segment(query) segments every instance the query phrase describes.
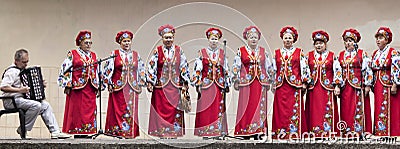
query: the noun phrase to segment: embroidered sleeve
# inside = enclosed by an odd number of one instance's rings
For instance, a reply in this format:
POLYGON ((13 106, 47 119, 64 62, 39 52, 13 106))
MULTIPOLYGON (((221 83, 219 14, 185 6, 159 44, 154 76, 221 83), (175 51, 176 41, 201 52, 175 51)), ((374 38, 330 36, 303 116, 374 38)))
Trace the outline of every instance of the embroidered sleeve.
POLYGON ((363 56, 362 61, 363 59, 362 66, 362 74, 364 81, 363 81, 365 86, 371 86, 373 81, 373 72, 370 66, 371 64, 371 60, 368 56, 366 52, 364 52, 362 58, 363 56))
POLYGON ((152 56, 150 58, 149 65, 148 63, 147 70, 147 82, 152 83, 150 84, 154 85, 156 84, 157 76, 157 66, 158 58, 158 54, 157 50, 154 50, 152 56))
POLYGON ((304 55, 303 50, 300 55, 300 60, 301 74, 301 78, 303 83, 305 83, 309 84, 311 80, 310 79, 310 71, 307 61, 308 63, 308 58, 304 55))
POLYGON ((185 56, 183 51, 181 48, 180 59, 180 67, 181 73, 180 75, 184 81, 189 83, 190 81, 190 76, 189 69, 186 56, 185 56))
POLYGON ((234 62, 232 66, 233 70, 232 71, 232 81, 239 81, 241 66, 242 62, 241 61, 241 53, 239 48, 238 51, 235 57, 234 58, 234 62))
POLYGON ((342 75, 342 69, 339 61, 337 57, 334 58, 333 67, 334 76, 333 81, 333 85, 337 85, 343 87, 344 85, 342 75))
MULTIPOLYGON (((105 64, 103 73, 104 79, 104 84, 106 85, 111 84, 111 85, 113 84, 112 79, 111 80, 114 70, 114 62, 115 58, 111 58, 109 59, 105 62, 105 64)), ((112 56, 115 55, 114 51, 112 51, 111 54, 112 56)))
POLYGON ((146 76, 145 67, 144 63, 139 54, 138 55, 138 69, 137 78, 139 86, 145 86, 146 84, 146 76))
POLYGON ((375 55, 372 60, 372 66, 370 66, 374 69, 382 69, 380 68, 384 66, 383 65, 385 62, 387 55, 387 53, 386 52, 382 53, 381 52, 380 50, 377 50, 375 55))
POLYGON ((193 86, 197 86, 201 85, 202 81, 201 79, 202 77, 202 73, 201 73, 203 68, 202 61, 202 56, 201 51, 198 52, 198 56, 195 60, 194 65, 192 76, 192 78, 191 85, 193 86))
POLYGON ((71 51, 69 51, 67 55, 67 57, 63 62, 61 66, 61 68, 58 79, 58 85, 63 88, 68 87, 72 87, 72 73, 71 71, 73 70, 72 63, 73 56, 71 51))
POLYGON ((393 83, 396 83, 394 84, 400 85, 400 55, 399 51, 395 50, 394 49, 392 53, 392 57, 391 74, 393 83))

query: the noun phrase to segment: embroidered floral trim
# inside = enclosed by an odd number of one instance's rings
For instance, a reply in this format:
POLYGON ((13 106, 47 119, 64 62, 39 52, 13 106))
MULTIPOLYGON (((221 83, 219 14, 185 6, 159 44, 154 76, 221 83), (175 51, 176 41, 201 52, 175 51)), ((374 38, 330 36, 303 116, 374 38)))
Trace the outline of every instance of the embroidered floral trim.
POLYGON ((354 118, 353 126, 349 125, 347 125, 348 127, 341 131, 344 135, 348 134, 353 135, 354 133, 358 133, 360 136, 362 132, 363 133, 364 126, 363 125, 364 119, 364 115, 362 99, 362 94, 361 90, 357 90, 356 93, 356 108, 354 118))
POLYGON ((262 93, 261 100, 259 105, 260 109, 259 113, 260 115, 260 119, 257 121, 252 122, 254 123, 248 124, 245 128, 241 128, 239 132, 236 132, 236 135, 247 134, 252 134, 256 133, 263 132, 265 131, 266 127, 267 124, 264 124, 265 120, 266 122, 267 115, 266 111, 267 101, 266 103, 267 96, 265 87, 262 87, 262 93))
POLYGON ((168 127, 163 127, 159 128, 156 130, 149 132, 149 135, 164 137, 173 137, 182 136, 184 131, 184 129, 182 125, 184 120, 183 117, 183 112, 180 110, 176 110, 175 121, 175 122, 168 127))
POLYGON ((223 128, 223 125, 226 125, 226 116, 225 112, 226 108, 224 99, 224 95, 221 90, 222 98, 222 99, 219 104, 218 119, 218 121, 213 123, 213 124, 200 128, 196 128, 197 131, 199 136, 217 135, 227 134, 227 128, 223 128))
POLYGON ((120 136, 127 137, 132 136, 133 130, 134 128, 133 123, 134 125, 133 119, 135 114, 134 111, 136 105, 135 104, 133 101, 135 100, 135 95, 133 89, 130 89, 129 92, 129 98, 126 104, 127 104, 125 111, 125 112, 121 117, 123 121, 120 124, 112 126, 112 128, 106 130, 106 134, 112 135, 115 136, 120 136))
POLYGON ((203 85, 204 89, 205 88, 209 87, 214 81, 218 86, 223 87, 224 87, 225 82, 224 80, 224 76, 221 72, 221 71, 224 72, 223 66, 220 65, 221 61, 219 58, 219 62, 214 61, 210 59, 208 59, 208 72, 206 76, 204 76, 202 85, 203 85))
MULTIPOLYGON (((180 84, 179 69, 179 64, 181 63, 176 62, 177 59, 176 54, 171 61, 165 58, 162 61, 163 64, 161 76, 158 81, 157 80, 156 86, 160 87, 165 86, 170 80, 174 85, 178 86, 182 85, 180 84)), ((185 68, 182 68, 182 73, 184 73, 186 72, 185 68)))
POLYGON ((68 133, 72 134, 87 133, 96 133, 97 131, 97 126, 96 115, 96 111, 93 113, 95 118, 94 117, 93 123, 89 123, 83 124, 79 128, 77 127, 71 130, 68 130, 68 133))
POLYGON ((333 132, 334 128, 333 123, 333 109, 334 105, 333 103, 333 99, 331 95, 332 93, 333 95, 332 91, 329 91, 327 92, 328 98, 326 105, 324 117, 324 121, 322 125, 323 126, 314 126, 311 131, 315 133, 316 136, 327 137, 328 137, 329 133, 329 132, 333 132))
POLYGON ((386 87, 384 87, 384 89, 382 93, 384 98, 383 99, 382 104, 381 102, 381 107, 379 111, 379 114, 377 118, 377 125, 375 125, 375 130, 376 134, 380 136, 383 135, 389 135, 388 125, 389 125, 388 119, 389 119, 388 115, 389 99, 390 93, 387 91, 390 90, 386 87))
POLYGON ((275 138, 280 137, 284 137, 282 136, 278 136, 285 134, 284 138, 282 138, 280 139, 289 138, 290 133, 291 134, 301 134, 300 128, 301 128, 300 124, 301 120, 301 115, 300 117, 301 111, 301 89, 297 89, 295 93, 294 92, 295 99, 295 103, 293 106, 293 113, 291 117, 289 117, 290 124, 285 128, 280 128, 275 131, 272 131, 272 137, 275 138))

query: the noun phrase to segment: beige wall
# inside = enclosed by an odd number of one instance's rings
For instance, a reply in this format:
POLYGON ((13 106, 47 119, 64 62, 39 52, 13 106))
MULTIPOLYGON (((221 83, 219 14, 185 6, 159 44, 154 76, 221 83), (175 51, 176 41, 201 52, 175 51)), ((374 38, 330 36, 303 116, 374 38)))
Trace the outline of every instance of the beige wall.
MULTIPOLYGON (((394 34, 393 46, 400 47, 400 41, 397 37, 400 30, 399 6, 400 2, 396 0, 335 0, 285 0, 221 0, 214 3, 188 3, 192 1, 174 0, 88 0, 84 1, 72 0, 0 0, 0 70, 3 70, 12 63, 15 50, 19 48, 27 48, 30 52, 30 65, 41 65, 44 69, 44 75, 49 84, 47 91, 48 100, 52 105, 58 121, 62 125, 65 97, 57 86, 56 81, 59 67, 66 55, 68 49, 75 48, 74 40, 78 30, 87 29, 93 32, 93 48, 99 57, 105 57, 118 46, 114 41, 115 35, 118 31, 127 29, 136 33, 133 47, 138 50, 141 56, 146 59, 150 52, 160 41, 156 31, 159 26, 168 23, 172 24, 177 27, 176 43, 181 45, 192 65, 197 50, 207 45, 204 35, 204 30, 213 25, 223 28, 224 37, 228 42, 228 56, 231 66, 235 49, 243 44, 241 37, 243 28, 253 23, 261 29, 263 36, 260 44, 272 50, 281 47, 282 42, 279 37, 279 30, 286 25, 293 25, 298 29, 300 36, 296 45, 308 52, 312 47, 311 32, 318 29, 324 29, 330 34, 331 40, 328 44, 328 49, 337 52, 343 48, 341 37, 343 30, 352 27, 358 29, 362 36, 360 47, 366 49, 370 55, 375 48, 374 34, 379 26, 387 26, 391 28, 394 34)), ((17 114, 1 116, 0 123, 0 137, 17 137, 15 130, 18 123, 17 114)), ((150 94, 146 92, 141 95, 139 104, 140 126, 147 133, 150 94)), ((233 130, 237 103, 237 91, 228 95, 228 114, 229 128, 233 130)), ((47 138, 49 134, 40 117, 30 136, 47 138)), ((107 105, 107 93, 103 92, 102 110, 104 118, 107 105)), ((193 128, 194 115, 190 114, 187 118, 187 128, 193 128)), ((187 138, 193 137, 193 131, 187 130, 187 138)), ((140 138, 147 138, 146 133, 142 133, 140 138)), ((192 97, 196 97, 193 89, 191 89, 192 97)), ((269 103, 272 103, 272 94, 270 97, 269 103)), ((103 118, 103 126, 106 119, 103 118)))

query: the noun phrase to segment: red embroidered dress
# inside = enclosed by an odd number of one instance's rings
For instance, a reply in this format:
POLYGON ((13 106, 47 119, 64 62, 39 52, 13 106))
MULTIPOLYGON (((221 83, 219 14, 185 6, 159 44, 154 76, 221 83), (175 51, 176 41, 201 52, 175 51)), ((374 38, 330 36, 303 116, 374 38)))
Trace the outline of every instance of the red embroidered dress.
POLYGON ((393 83, 396 83, 398 87, 400 84, 399 68, 400 64, 400 59, 398 51, 388 45, 382 50, 375 50, 372 57, 372 69, 374 73, 374 98, 375 102, 374 107, 374 135, 381 136, 400 136, 400 95, 399 86, 397 89, 397 94, 391 94, 390 89, 393 83))
POLYGON ((141 92, 141 88, 145 83, 146 80, 145 75, 145 71, 144 64, 141 59, 139 55, 136 51, 127 51, 120 49, 112 51, 111 55, 117 56, 113 59, 107 60, 104 68, 105 83, 114 86, 113 92, 110 93, 109 96, 105 129, 105 134, 113 136, 119 136, 127 138, 134 138, 139 136, 138 106, 138 99, 141 92))
POLYGON ((60 75, 58 82, 60 86, 64 87, 68 87, 72 88, 70 94, 67 94, 64 115, 63 128, 63 132, 71 134, 92 134, 96 133, 97 129, 96 125, 96 95, 98 84, 97 72, 98 68, 98 64, 90 65, 96 62, 96 54, 90 51, 86 52, 80 49, 69 51, 67 57, 64 61, 61 68, 60 75), (71 67, 72 71, 66 70, 71 67))
POLYGON ((306 127, 303 102, 302 95, 302 86, 303 82, 309 82, 309 71, 306 59, 300 48, 293 48, 287 49, 284 48, 275 50, 276 82, 276 90, 274 96, 273 110, 272 123, 272 138, 274 139, 278 138, 283 139, 296 138, 300 138, 302 133, 307 131, 306 127))
POLYGON ((222 49, 210 50, 209 48, 200 50, 199 55, 195 62, 195 65, 193 77, 193 81, 192 81, 195 86, 201 87, 201 97, 197 101, 196 115, 195 122, 195 129, 194 134, 198 136, 220 136, 228 133, 227 130, 226 109, 225 102, 223 95, 223 89, 225 86, 225 84, 229 82, 229 76, 225 76, 228 74, 228 66, 227 61, 224 57, 224 52, 222 49))
POLYGON ((341 85, 342 82, 341 69, 339 62, 335 60, 334 53, 330 51, 326 51, 320 54, 313 50, 308 55, 308 62, 311 74, 311 82, 308 89, 307 95, 306 106, 306 114, 308 130, 316 135, 314 137, 329 137, 336 134, 332 132, 339 134, 337 127, 337 123, 339 119, 336 97, 334 95, 334 91, 335 85, 341 85))
POLYGON ((160 46, 158 46, 151 56, 148 68, 147 80, 155 86, 152 93, 149 123, 148 133, 153 136, 162 137, 179 137, 183 136, 185 132, 184 117, 184 113, 182 110, 177 108, 180 100, 180 88, 182 88, 182 82, 185 81, 189 82, 188 64, 182 50, 179 46, 174 46, 170 49, 160 46))
POLYGON ((356 132, 359 136, 365 131, 371 133, 372 127, 371 118, 370 112, 371 112, 369 100, 369 95, 365 96, 364 90, 365 86, 371 86, 373 77, 372 71, 369 66, 370 60, 367 56, 365 51, 361 49, 350 51, 344 50, 339 53, 339 61, 342 68, 343 85, 340 96, 340 103, 341 107, 340 112, 340 116, 341 120, 345 122, 347 127, 342 130, 342 133, 352 133, 356 132))
POLYGON ((272 82, 273 78, 271 76, 273 73, 273 67, 268 57, 267 52, 263 47, 257 47, 253 52, 248 46, 244 46, 239 48, 233 67, 234 80, 239 82, 239 92, 238 107, 236 119, 235 134, 237 136, 247 136, 257 134, 265 134, 267 131, 267 92, 272 82))

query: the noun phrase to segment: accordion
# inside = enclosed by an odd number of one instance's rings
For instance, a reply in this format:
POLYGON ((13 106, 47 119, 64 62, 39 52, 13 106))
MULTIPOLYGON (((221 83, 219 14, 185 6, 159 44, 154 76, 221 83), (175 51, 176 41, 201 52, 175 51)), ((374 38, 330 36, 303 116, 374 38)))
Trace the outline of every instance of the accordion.
POLYGON ((45 93, 44 88, 43 79, 41 71, 41 68, 37 66, 32 67, 28 68, 27 68, 21 71, 19 75, 20 75, 21 83, 25 86, 29 87, 30 89, 28 93, 24 94, 24 98, 27 99, 33 100, 40 101, 45 99, 45 93))

